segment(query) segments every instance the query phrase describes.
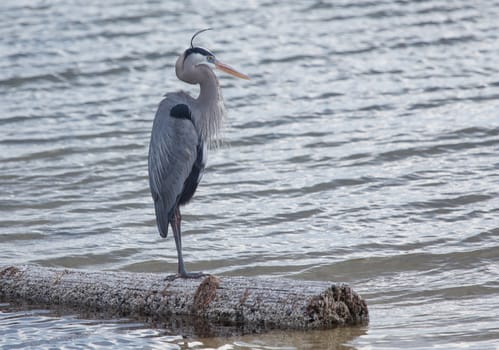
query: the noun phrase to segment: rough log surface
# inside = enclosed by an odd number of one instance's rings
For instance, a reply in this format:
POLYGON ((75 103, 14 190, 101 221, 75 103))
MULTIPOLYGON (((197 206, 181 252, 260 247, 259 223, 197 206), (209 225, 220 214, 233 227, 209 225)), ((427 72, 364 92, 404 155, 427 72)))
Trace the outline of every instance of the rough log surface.
POLYGON ((325 282, 298 281, 278 278, 219 277, 209 276, 198 279, 182 279, 166 280, 164 275, 120 272, 88 272, 76 270, 47 268, 30 266, 0 266, 0 300, 19 302, 37 305, 64 307, 74 309, 86 314, 91 313, 133 318, 150 321, 169 327, 177 328, 187 325, 195 333, 222 333, 221 329, 234 328, 244 333, 266 331, 272 329, 325 329, 340 326, 364 324, 368 323, 368 309, 365 301, 346 284, 337 285, 325 282))

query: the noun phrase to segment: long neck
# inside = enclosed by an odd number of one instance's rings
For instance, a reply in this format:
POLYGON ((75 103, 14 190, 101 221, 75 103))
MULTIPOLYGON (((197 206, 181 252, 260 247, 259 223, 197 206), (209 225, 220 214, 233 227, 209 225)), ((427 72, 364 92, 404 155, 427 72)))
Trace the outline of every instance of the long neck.
POLYGON ((219 136, 225 117, 225 108, 218 80, 212 70, 206 67, 203 71, 203 79, 200 80, 200 93, 196 101, 197 112, 196 115, 196 124, 200 131, 204 141, 210 144, 217 144, 217 136, 219 136))

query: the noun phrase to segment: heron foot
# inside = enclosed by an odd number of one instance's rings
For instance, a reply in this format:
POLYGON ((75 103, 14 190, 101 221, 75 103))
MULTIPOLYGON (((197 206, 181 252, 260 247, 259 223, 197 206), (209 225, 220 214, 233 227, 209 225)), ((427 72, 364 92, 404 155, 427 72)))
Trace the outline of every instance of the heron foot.
POLYGON ((207 276, 210 274, 206 274, 202 272, 193 272, 189 273, 185 272, 182 274, 180 274, 181 279, 182 278, 195 279, 207 276))
POLYGON ((165 279, 165 281, 173 281, 179 278, 188 279, 195 279, 207 276, 209 276, 209 274, 206 274, 202 272, 193 272, 189 273, 185 272, 183 273, 179 273, 172 275, 167 276, 165 279))

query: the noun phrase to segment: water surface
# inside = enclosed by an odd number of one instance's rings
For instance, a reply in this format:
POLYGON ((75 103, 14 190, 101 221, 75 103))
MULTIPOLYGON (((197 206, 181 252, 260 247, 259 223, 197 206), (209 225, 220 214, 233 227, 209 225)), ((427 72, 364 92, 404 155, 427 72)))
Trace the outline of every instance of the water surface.
POLYGON ((177 55, 188 47, 191 34, 202 27, 217 28, 200 36, 197 44, 210 48, 218 57, 253 77, 249 83, 219 74, 229 115, 223 147, 210 153, 208 169, 192 203, 183 209, 184 251, 188 269, 223 275, 239 275, 347 282, 368 301, 372 320, 367 328, 314 333, 279 333, 230 339, 187 337, 148 325, 111 320, 91 320, 76 314, 0 306, 1 347, 75 348, 119 346, 123 348, 312 348, 399 349, 442 348, 495 349, 499 341, 497 310, 499 306, 499 79, 498 2, 489 1, 295 1, 286 3, 262 0, 231 4, 217 0, 201 2, 53 1, 4 1, 0 6, 0 221, 1 264, 33 264, 84 269, 168 273, 176 270, 176 254, 173 239, 162 240, 157 233, 147 179, 147 150, 154 112, 164 93, 184 88, 196 95, 198 89, 178 81, 173 73, 177 55))

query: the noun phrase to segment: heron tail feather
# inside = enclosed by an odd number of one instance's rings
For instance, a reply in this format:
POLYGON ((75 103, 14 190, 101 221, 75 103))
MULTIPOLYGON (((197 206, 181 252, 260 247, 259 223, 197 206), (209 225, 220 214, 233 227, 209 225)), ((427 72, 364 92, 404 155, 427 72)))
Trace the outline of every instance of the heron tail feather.
POLYGON ((164 204, 162 200, 158 200, 154 203, 155 207, 156 221, 159 233, 161 237, 166 238, 168 233, 169 219, 169 214, 165 207, 164 208, 164 204))

